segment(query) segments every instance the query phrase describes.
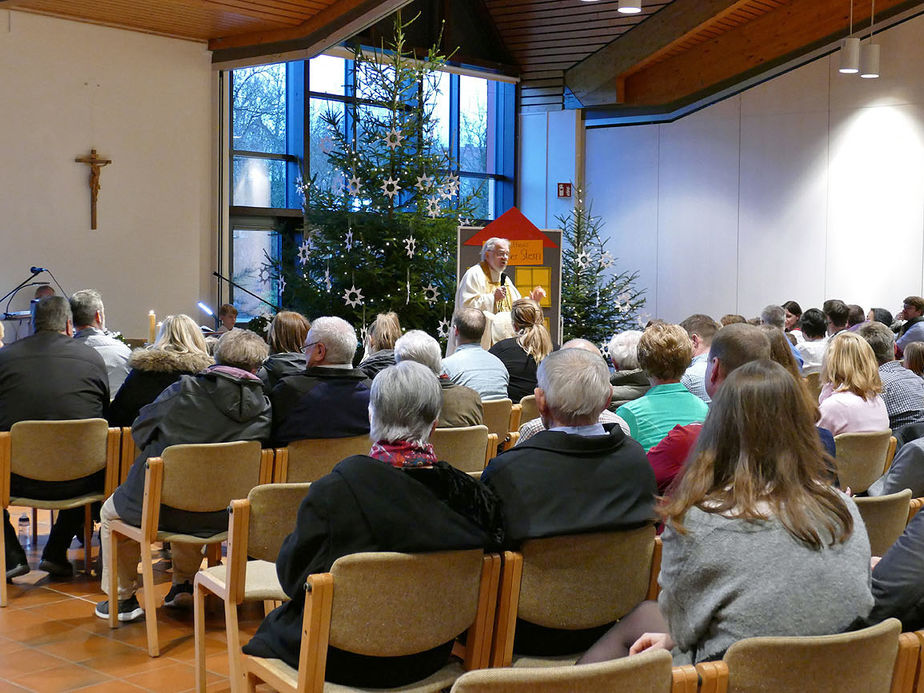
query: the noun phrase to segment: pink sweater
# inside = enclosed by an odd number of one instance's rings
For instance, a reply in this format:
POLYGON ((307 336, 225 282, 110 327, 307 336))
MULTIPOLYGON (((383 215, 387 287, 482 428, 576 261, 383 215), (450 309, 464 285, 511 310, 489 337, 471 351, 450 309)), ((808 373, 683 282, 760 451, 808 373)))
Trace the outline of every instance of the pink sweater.
POLYGON ((826 384, 819 397, 819 406, 821 418, 817 423, 818 427, 826 428, 835 436, 844 433, 853 433, 882 431, 889 428, 889 420, 885 404, 880 396, 876 396, 868 401, 848 391, 832 392, 830 384, 826 384))

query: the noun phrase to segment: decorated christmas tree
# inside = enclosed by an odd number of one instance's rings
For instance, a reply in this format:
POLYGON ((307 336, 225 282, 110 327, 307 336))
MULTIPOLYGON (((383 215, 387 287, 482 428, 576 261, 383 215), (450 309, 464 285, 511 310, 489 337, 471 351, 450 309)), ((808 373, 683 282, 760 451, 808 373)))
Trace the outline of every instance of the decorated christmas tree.
POLYGON ((644 289, 635 288, 638 272, 616 271, 617 259, 605 248, 608 240, 601 237, 603 218, 593 215, 590 207, 586 204, 583 189, 577 188, 574 208, 568 215, 558 218, 563 235, 562 280, 563 339, 583 338, 598 344, 606 343, 614 333, 630 329, 638 329, 639 312, 645 304, 644 289))
POLYGON ((304 186, 304 234, 283 239, 283 261, 274 266, 283 286, 282 303, 311 317, 337 314, 363 330, 377 313, 395 310, 405 329, 416 328, 444 337, 447 333, 455 285, 455 242, 457 226, 471 215, 475 199, 461 196, 457 165, 437 137, 434 112, 439 82, 437 73, 446 61, 433 47, 424 58, 415 58, 405 46, 405 28, 399 13, 392 42, 375 51, 359 49, 355 52, 356 82, 364 100, 355 110, 326 111, 316 121, 324 132, 312 134, 312 141, 321 141, 327 157, 322 174, 315 173, 304 186))

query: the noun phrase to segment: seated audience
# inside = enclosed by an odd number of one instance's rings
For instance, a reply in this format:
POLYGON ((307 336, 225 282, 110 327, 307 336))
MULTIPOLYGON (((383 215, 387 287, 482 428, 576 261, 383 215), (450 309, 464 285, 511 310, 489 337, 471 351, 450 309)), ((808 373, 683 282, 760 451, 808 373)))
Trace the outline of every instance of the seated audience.
POLYGON ((800 305, 796 301, 790 300, 782 304, 785 314, 784 330, 787 334, 792 335, 795 339, 797 344, 803 340, 803 336, 799 323, 803 313, 800 305))
POLYGON ((501 360, 509 374, 507 397, 515 403, 532 394, 536 386, 536 374, 539 363, 553 350, 549 333, 543 322, 543 313, 539 304, 531 299, 519 299, 514 301, 511 313, 513 326, 518 336, 501 340, 492 346, 489 352, 501 360))
MULTIPOLYGON (((270 405, 256 372, 267 356, 267 345, 255 332, 235 329, 221 336, 216 349, 216 364, 193 375, 184 375, 141 411, 132 428, 132 436, 139 451, 126 480, 101 507, 100 545, 108 546, 111 522, 119 518, 132 525, 140 526, 144 499, 145 464, 148 458, 160 456, 167 447, 178 444, 209 443, 249 440, 268 441, 271 423, 270 405)), ((138 581, 139 543, 121 538, 117 539, 118 617, 121 622, 139 618, 144 613, 135 596, 138 581)), ((172 559, 172 585, 164 600, 166 607, 189 607, 192 602, 192 581, 202 562, 201 546, 175 542, 171 543, 172 559)), ((188 534, 197 531, 217 532, 227 527, 227 512, 191 513, 162 506, 159 528, 188 534)), ((98 602, 95 612, 99 618, 109 618, 109 600, 98 602)), ((108 594, 109 584, 107 565, 104 560, 101 578, 103 592, 108 594)))
POLYGON ((133 350, 129 360, 130 372, 113 400, 109 410, 108 419, 111 426, 122 427, 131 426, 142 407, 154 401, 161 392, 185 375, 192 375, 212 365, 215 359, 209 355, 201 330, 189 315, 167 315, 161 324, 156 341, 150 348, 133 350))
POLYGON ((713 337, 720 327, 711 317, 703 314, 695 314, 683 320, 680 324, 686 331, 692 343, 693 360, 679 381, 692 393, 708 404, 710 400, 704 384, 704 379, 708 354, 713 337))
POLYGON ((857 627, 874 625, 888 618, 898 618, 902 623, 902 630, 906 632, 924 629, 924 512, 918 512, 909 522, 902 534, 879 561, 873 557, 872 584, 872 593, 875 603, 868 616, 857 623, 857 627))
POLYGON ((270 394, 273 410, 273 441, 280 446, 295 440, 314 438, 336 438, 362 435, 369 432, 368 409, 370 380, 362 370, 351 367, 358 343, 353 327, 343 319, 336 317, 319 317, 311 324, 304 347, 307 367, 304 371, 287 377, 280 381, 270 394))
POLYGON ((744 316, 737 314, 726 314, 721 318, 720 322, 723 327, 727 326, 731 324, 747 324, 748 320, 744 316))
POLYGON ((866 320, 866 315, 861 306, 854 304, 848 304, 848 318, 847 323, 849 331, 856 331, 866 320))
POLYGON ((836 299, 829 299, 824 302, 822 309, 826 319, 827 329, 828 336, 833 336, 839 332, 846 330, 849 313, 849 308, 843 301, 836 299))
MULTIPOLYGON (((610 392, 607 368, 601 358, 582 349, 568 348, 549 354, 539 366, 536 402, 547 430, 538 433, 528 441, 494 458, 482 472, 482 481, 497 494, 503 505, 506 546, 515 548, 528 539, 562 535, 636 528, 652 522, 655 487, 654 476, 640 446, 625 435, 616 424, 599 424, 599 416, 609 402, 610 392)), ((597 638, 606 627, 577 631, 560 631, 520 621, 517 626, 514 650, 526 654, 563 654, 581 651, 597 638)))
MULTIPOLYGON (((518 446, 546 428, 541 416, 525 422, 519 428, 518 446)), ((562 345, 561 350, 573 348, 581 349, 598 356, 602 359, 602 352, 591 342, 584 339, 573 339, 562 345)), ((625 434, 629 436, 629 428, 627 423, 607 408, 602 411, 597 419, 599 424, 615 423, 622 429, 625 434)))
POLYGON ((878 365, 878 371, 882 386, 881 396, 885 403, 889 421, 889 427, 895 432, 903 426, 921 420, 924 415, 924 381, 910 370, 904 367, 901 362, 894 359, 895 347, 894 335, 889 328, 877 322, 863 323, 857 332, 871 347, 878 365))
MULTIPOLYGON (((35 305, 33 318, 34 334, 0 349, 0 431, 9 431, 13 424, 26 420, 55 420, 105 418, 110 399, 106 366, 96 350, 74 339, 71 308, 66 297, 52 296, 41 300, 35 305)), ((59 511, 42 553, 39 568, 56 577, 70 577, 74 569, 67 559, 67 550, 84 518, 83 508, 59 511)), ((11 495, 51 500, 68 498, 100 490, 104 482, 104 470, 93 475, 64 482, 45 482, 11 473, 11 495)), ((6 579, 29 573, 30 569, 9 518, 9 512, 4 508, 6 579)))
POLYGON ((503 399, 507 397, 509 375, 503 362, 496 356, 483 349, 481 343, 487 320, 483 312, 473 308, 462 308, 453 315, 453 330, 456 347, 454 352, 442 360, 442 369, 451 382, 468 387, 477 392, 483 401, 503 399))
POLYGON ((873 602, 869 584, 869 543, 854 502, 828 484, 825 457, 812 428, 808 404, 791 376, 780 365, 764 360, 744 365, 732 372, 715 397, 694 456, 673 495, 660 511, 665 519, 659 602, 645 602, 628 615, 586 653, 579 664, 602 661, 654 649, 672 650, 675 665, 720 659, 733 643, 746 637, 838 634, 869 612, 873 602))
POLYGON ((271 392, 282 378, 303 372, 306 367, 306 358, 302 351, 310 326, 309 321, 301 314, 291 311, 281 311, 273 318, 268 331, 269 355, 257 374, 263 383, 267 393, 271 392))
POLYGON ((882 431, 889 428, 889 419, 885 403, 879 395, 882 387, 875 356, 870 345, 862 338, 854 333, 838 334, 831 338, 825 355, 820 377, 822 388, 819 398, 819 409, 822 415, 817 425, 827 429, 835 436, 845 433, 852 433, 882 431))
POLYGON ((871 308, 867 315, 867 321, 873 321, 882 323, 891 329, 894 320, 891 312, 883 308, 871 308))
POLYGON ((613 387, 613 399, 609 408, 614 410, 627 402, 641 397, 651 388, 646 372, 638 366, 637 346, 643 332, 636 330, 631 330, 615 334, 611 339, 608 346, 608 352, 615 371, 610 376, 610 381, 613 387))
POLYGON ((900 330, 896 345, 899 356, 909 343, 924 341, 924 298, 917 296, 909 296, 904 299, 903 309, 896 317, 905 321, 900 330))
MULTIPOLYGON (((771 325, 784 331, 785 319, 785 311, 781 306, 771 305, 767 305, 762 312, 760 322, 761 325, 771 325)), ((801 369, 803 362, 801 355, 796 348, 794 337, 792 341, 787 338, 787 344, 797 362, 800 369, 801 369)))
POLYGON ((115 396, 129 372, 128 361, 132 350, 123 342, 112 336, 105 328, 104 306, 99 292, 90 288, 72 293, 70 300, 75 332, 74 338, 95 349, 102 357, 107 369, 110 397, 115 396))
POLYGON ((394 348, 395 343, 402 333, 398 316, 394 311, 378 315, 368 329, 364 345, 364 357, 359 367, 370 379, 374 378, 380 371, 396 363, 394 348))
POLYGON ((902 365, 919 377, 924 377, 924 342, 911 342, 904 351, 902 365))
POLYGON ((796 348, 803 359, 802 372, 803 376, 820 372, 823 358, 828 344, 827 329, 827 320, 823 312, 814 308, 805 311, 800 320, 800 325, 803 336, 803 341, 797 344, 796 348))
POLYGON ((238 314, 238 310, 231 304, 225 303, 220 306, 218 315, 221 326, 216 330, 216 334, 223 334, 233 329, 236 324, 238 314))
POLYGON ((704 421, 709 408, 703 401, 691 393, 679 382, 692 358, 692 346, 685 330, 678 325, 657 323, 646 329, 639 342, 638 353, 639 364, 647 373, 653 387, 642 397, 627 403, 617 409, 616 414, 628 423, 632 437, 640 443, 646 452, 660 442, 675 425, 704 421))
POLYGON ((901 491, 906 488, 911 489, 913 498, 924 497, 924 438, 918 438, 905 442, 900 446, 887 472, 867 489, 867 496, 876 496, 887 495, 901 491))
POLYGON ((419 363, 429 368, 439 380, 442 399, 438 427, 465 427, 483 424, 483 409, 481 399, 477 392, 468 387, 454 383, 445 374, 441 374, 442 367, 440 346, 436 339, 421 330, 410 330, 396 340, 394 347, 395 362, 410 361, 419 363))
MULTIPOLYGON (((243 651, 248 655, 279 658, 294 668, 298 666, 306 579, 309 574, 328 572, 338 557, 364 551, 428 552, 482 547, 495 550, 502 539, 499 508, 493 494, 466 474, 437 459, 428 439, 439 417, 441 396, 439 385, 429 369, 418 363, 402 362, 379 373, 373 382, 369 410, 373 444, 368 456, 354 455, 340 462, 331 473, 311 485, 298 512, 293 532, 285 539, 276 564, 281 586, 292 599, 270 613, 243 651)), ((385 687, 400 686, 426 677, 446 664, 454 642, 450 641, 431 650, 399 658, 386 658, 357 654, 329 646, 325 680, 343 685, 385 687)), ((418 590, 439 589, 439 585, 419 585, 418 590)))

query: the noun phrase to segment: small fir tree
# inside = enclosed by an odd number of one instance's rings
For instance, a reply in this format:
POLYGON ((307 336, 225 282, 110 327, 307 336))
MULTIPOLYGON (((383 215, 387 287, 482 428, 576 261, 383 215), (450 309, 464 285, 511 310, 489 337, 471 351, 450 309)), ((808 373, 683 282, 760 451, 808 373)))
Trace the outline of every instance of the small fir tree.
POLYGON ((634 286, 639 272, 615 271, 617 260, 606 248, 608 240, 601 237, 603 218, 593 215, 590 206, 585 204, 584 191, 577 187, 574 207, 567 215, 558 217, 563 234, 562 293, 563 336, 565 340, 583 338, 598 344, 606 343, 614 333, 638 328, 638 315, 645 303, 644 290, 634 286))

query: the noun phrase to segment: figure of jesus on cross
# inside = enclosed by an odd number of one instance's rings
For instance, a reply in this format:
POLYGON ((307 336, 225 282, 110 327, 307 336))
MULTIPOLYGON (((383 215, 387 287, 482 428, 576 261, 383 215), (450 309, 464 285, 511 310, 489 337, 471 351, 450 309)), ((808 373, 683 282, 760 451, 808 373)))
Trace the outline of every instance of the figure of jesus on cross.
POLYGON ((76 158, 76 162, 88 164, 90 167, 90 173, 89 182, 91 194, 91 230, 97 229, 97 204, 98 194, 101 187, 99 181, 101 167, 112 163, 111 160, 100 158, 97 154, 97 150, 91 149, 90 155, 76 158))

